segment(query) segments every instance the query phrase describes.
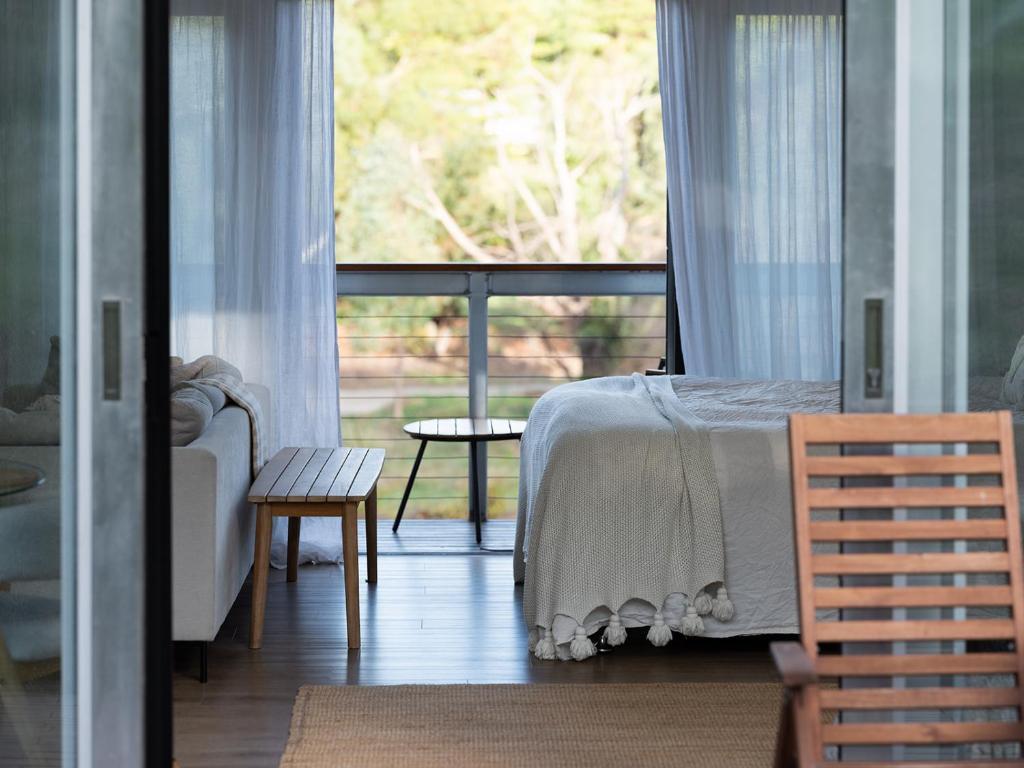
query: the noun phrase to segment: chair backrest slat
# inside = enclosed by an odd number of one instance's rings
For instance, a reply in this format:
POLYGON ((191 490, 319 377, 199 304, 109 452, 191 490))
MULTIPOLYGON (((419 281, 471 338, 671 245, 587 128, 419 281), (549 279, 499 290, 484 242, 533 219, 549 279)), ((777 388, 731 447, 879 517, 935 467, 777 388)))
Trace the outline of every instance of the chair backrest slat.
POLYGON ((1002 471, 1001 456, 979 454, 975 455, 951 456, 811 456, 807 458, 807 475, 812 476, 901 476, 959 474, 997 474, 1002 471))
POLYGON ((823 521, 810 523, 810 534, 813 541, 860 541, 927 540, 931 541, 972 539, 977 540, 1003 540, 1006 535, 1005 523, 1001 520, 918 520, 877 522, 868 520, 839 522, 823 521))
POLYGON ((861 687, 818 690, 805 701, 814 751, 822 760, 826 745, 1024 742, 1021 681, 1024 677, 1024 576, 1012 426, 1009 413, 919 415, 793 415, 790 422, 795 537, 803 645, 822 677, 863 678, 861 687), (934 722, 851 722, 835 716, 822 725, 823 714, 858 711, 998 709, 1017 709, 1016 719, 996 718, 967 723, 944 717, 934 722), (892 678, 920 676, 948 681, 951 675, 999 675, 998 685, 947 686, 930 679, 915 685, 894 686, 892 678))
POLYGON ((970 586, 952 590, 947 587, 869 587, 819 588, 814 591, 815 608, 854 608, 866 606, 881 607, 963 607, 970 606, 1005 607, 1012 606, 1012 590, 1007 586, 970 586))
POLYGON ((1017 654, 1013 652, 985 653, 980 652, 967 654, 938 654, 892 655, 866 654, 853 656, 833 655, 819 657, 817 668, 820 675, 833 677, 872 677, 950 674, 955 675, 984 675, 1013 674, 1017 668, 1017 654))
POLYGON ((986 413, 910 415, 882 414, 799 415, 810 418, 805 427, 804 444, 905 444, 925 443, 998 442, 1001 436, 999 411, 986 413))
POLYGON ((933 574, 954 573, 1007 573, 1010 566, 1010 558, 1007 552, 972 552, 963 554, 951 553, 919 553, 897 554, 874 553, 854 554, 814 554, 811 559, 811 568, 815 574, 852 575, 929 573, 933 574))

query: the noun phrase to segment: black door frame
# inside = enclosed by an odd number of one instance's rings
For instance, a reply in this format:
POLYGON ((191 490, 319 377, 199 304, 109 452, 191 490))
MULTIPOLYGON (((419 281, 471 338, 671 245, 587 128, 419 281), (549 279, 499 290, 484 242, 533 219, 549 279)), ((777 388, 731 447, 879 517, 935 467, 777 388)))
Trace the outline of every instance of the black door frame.
POLYGON ((145 409, 145 590, 144 750, 146 766, 170 766, 173 752, 172 647, 171 614, 171 472, 169 390, 169 326, 170 316, 169 211, 170 189, 169 160, 169 0, 147 0, 144 6, 143 46, 145 217, 144 287, 145 409))

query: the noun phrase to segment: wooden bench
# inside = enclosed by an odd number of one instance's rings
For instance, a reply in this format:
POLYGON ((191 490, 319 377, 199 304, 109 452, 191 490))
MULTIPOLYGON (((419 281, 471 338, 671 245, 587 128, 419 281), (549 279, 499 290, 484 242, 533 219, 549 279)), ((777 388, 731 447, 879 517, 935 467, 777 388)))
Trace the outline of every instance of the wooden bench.
POLYGON ((272 523, 273 516, 288 516, 287 581, 296 582, 301 517, 306 516, 336 516, 342 518, 342 541, 348 644, 349 648, 360 648, 357 515, 359 503, 364 502, 367 551, 367 581, 374 584, 377 579, 377 544, 376 540, 377 484, 385 458, 384 449, 346 448, 292 448, 283 448, 262 469, 250 490, 248 502, 258 504, 249 648, 261 648, 267 589, 272 523))

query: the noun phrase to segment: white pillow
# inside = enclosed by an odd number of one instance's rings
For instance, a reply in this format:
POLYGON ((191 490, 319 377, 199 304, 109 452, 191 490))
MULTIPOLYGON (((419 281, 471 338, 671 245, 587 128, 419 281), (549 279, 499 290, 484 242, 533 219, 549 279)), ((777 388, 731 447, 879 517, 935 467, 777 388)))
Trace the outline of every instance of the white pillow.
POLYGON ((1004 402, 1012 404, 1024 405, 1024 336, 1022 336, 1018 343, 1012 358, 1009 369, 1004 378, 1001 396, 1004 402))

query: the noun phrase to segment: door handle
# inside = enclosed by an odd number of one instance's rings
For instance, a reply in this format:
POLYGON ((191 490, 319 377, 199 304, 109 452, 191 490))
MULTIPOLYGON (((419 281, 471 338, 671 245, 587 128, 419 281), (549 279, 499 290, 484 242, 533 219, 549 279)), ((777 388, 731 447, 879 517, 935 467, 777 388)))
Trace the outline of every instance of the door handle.
POLYGON ((122 362, 121 351, 121 301, 107 301, 102 302, 102 358, 103 380, 103 399, 107 401, 117 401, 121 399, 122 362))
POLYGON ((881 399, 884 395, 884 343, 883 300, 878 298, 865 299, 865 310, 864 389, 864 399, 881 399))

